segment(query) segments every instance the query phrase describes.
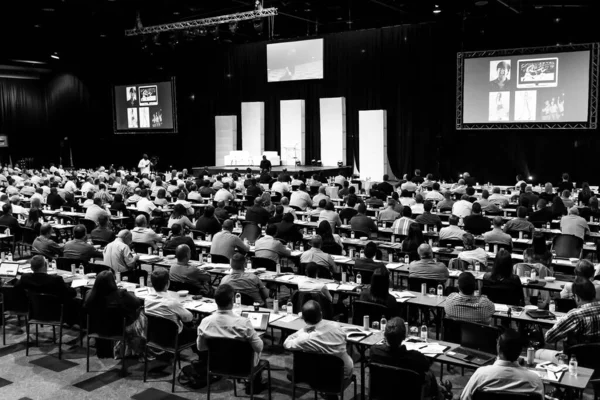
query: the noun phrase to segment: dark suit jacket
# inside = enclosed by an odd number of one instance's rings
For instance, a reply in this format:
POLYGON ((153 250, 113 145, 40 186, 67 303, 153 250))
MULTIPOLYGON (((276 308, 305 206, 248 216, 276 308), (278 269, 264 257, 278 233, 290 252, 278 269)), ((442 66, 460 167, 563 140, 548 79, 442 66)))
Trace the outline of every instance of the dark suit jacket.
POLYGON ((248 208, 246 214, 245 221, 250 221, 255 222, 260 225, 266 225, 268 222, 270 217, 270 213, 262 207, 258 206, 253 206, 248 208))
POLYGON ((393 349, 388 344, 380 344, 371 347, 370 355, 371 359, 371 362, 398 367, 414 371, 423 376, 429 371, 430 363, 424 355, 414 350, 408 351, 404 345, 393 349))
POLYGON ((207 234, 215 234, 221 230, 221 225, 215 217, 207 218, 202 216, 197 220, 196 225, 196 229, 203 232, 207 234))
POLYGON ((491 230, 491 222, 488 218, 481 215, 470 215, 464 218, 464 230, 474 235, 480 235, 491 230))
POLYGON ((352 208, 345 208, 341 210, 339 214, 342 221, 343 223, 345 219, 346 220, 349 222, 358 212, 356 209, 352 208))
POLYGON ((50 193, 47 197, 46 203, 50 206, 52 210, 60 208, 65 202, 65 200, 58 194, 54 194, 50 193))
POLYGON ((21 228, 19 224, 17 219, 14 216, 10 215, 2 215, 0 218, 0 225, 2 225, 6 226, 10 229, 11 233, 11 234, 15 236, 16 240, 20 240, 21 236, 21 228))
POLYGON ((303 236, 299 229, 298 229, 293 222, 287 222, 283 221, 277 224, 278 232, 277 230, 276 238, 284 239, 288 242, 296 242, 302 240, 303 236))
POLYGON ((246 194, 248 196, 259 197, 262 193, 262 189, 257 186, 250 185, 247 189, 246 194))
POLYGON ((573 183, 569 181, 567 182, 561 182, 557 185, 558 189, 558 195, 560 196, 564 190, 569 190, 571 193, 573 190, 573 183))
MULTIPOLYGON (((375 271, 376 269, 384 267, 386 265, 383 263, 374 261, 374 260, 366 258, 359 258, 355 260, 355 263, 354 268, 358 270, 364 270, 375 271)), ((368 284, 371 282, 362 282, 368 284)))
POLYGON ((378 190, 386 194, 387 195, 391 195, 391 194, 393 191, 394 190, 392 185, 388 182, 383 182, 377 185, 378 189, 378 190))
POLYGON ((76 291, 67 285, 61 277, 57 275, 49 275, 45 273, 29 273, 22 275, 21 279, 14 285, 17 290, 30 291, 36 293, 42 293, 55 295, 63 299, 70 299, 76 296, 76 291))
POLYGON ((164 249, 167 250, 175 251, 178 246, 182 244, 187 244, 191 251, 190 258, 192 260, 197 260, 197 254, 196 247, 193 240, 188 236, 177 236, 174 237, 166 243, 164 249))
POLYGON ((550 207, 546 207, 546 208, 541 209, 532 213, 529 217, 530 222, 542 222, 544 223, 551 222, 553 218, 553 214, 552 211, 550 207))

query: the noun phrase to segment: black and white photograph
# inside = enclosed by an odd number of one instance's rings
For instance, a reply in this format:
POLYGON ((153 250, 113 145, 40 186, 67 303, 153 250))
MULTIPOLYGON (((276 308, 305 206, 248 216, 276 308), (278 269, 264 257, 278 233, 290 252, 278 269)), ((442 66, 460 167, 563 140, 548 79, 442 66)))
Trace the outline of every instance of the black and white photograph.
POLYGON ((158 109, 158 110, 152 113, 152 128, 159 128, 162 126, 163 122, 162 110, 160 109, 158 109))
POLYGON ((489 121, 509 121, 510 103, 510 92, 507 91, 503 92, 489 92, 489 121))
POLYGON ((504 90, 511 85, 511 60, 495 60, 490 62, 490 70, 489 79, 490 87, 494 90, 504 90))
POLYGON ((128 127, 131 128, 137 128, 139 127, 138 122, 138 113, 137 108, 129 108, 127 109, 128 121, 128 127))
POLYGON ((158 90, 156 85, 150 85, 146 86, 140 86, 139 89, 140 98, 139 102, 140 106, 153 106, 158 105, 158 90))
POLYGON ((139 110, 139 124, 140 128, 150 128, 150 117, 149 108, 147 107, 140 107, 139 110))
POLYGON ((128 106, 133 107, 138 106, 138 97, 137 88, 134 86, 130 86, 132 87, 127 87, 126 90, 127 102, 128 106))
POLYGON ((524 91, 515 91, 515 106, 514 108, 515 112, 514 117, 515 121, 536 121, 536 113, 537 91, 532 90, 524 91))
POLYGON ((517 88, 539 88, 556 87, 558 84, 558 75, 559 59, 555 57, 550 58, 518 60, 518 75, 517 88))

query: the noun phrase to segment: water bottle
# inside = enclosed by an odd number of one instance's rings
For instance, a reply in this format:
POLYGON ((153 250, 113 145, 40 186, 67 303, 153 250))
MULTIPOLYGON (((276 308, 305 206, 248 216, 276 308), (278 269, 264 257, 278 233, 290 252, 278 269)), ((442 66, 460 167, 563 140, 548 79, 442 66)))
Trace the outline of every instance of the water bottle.
POLYGON ((547 230, 548 229, 551 229, 551 224, 549 221, 546 225, 547 230))
POLYGON ((421 328, 420 336, 422 341, 427 341, 428 335, 428 329, 426 325, 424 323, 421 328))
POLYGON ((356 282, 358 285, 362 284, 362 276, 359 271, 356 276, 356 282))
POLYGON ((480 267, 480 263, 479 261, 475 261, 475 271, 478 272, 479 272, 481 268, 480 267))
POLYGON ((485 250, 486 252, 490 252, 490 247, 488 243, 486 243, 485 246, 485 250))
POLYGON ((443 296, 443 291, 444 289, 442 284, 439 284, 437 287, 437 295, 439 296, 443 296))
POLYGON ((360 252, 360 258, 365 258, 364 249, 361 249, 360 252))
POLYGON ((387 324, 387 320, 384 315, 381 319, 380 322, 380 327, 381 331, 385 331, 385 329, 387 324))
POLYGON ((301 242, 299 246, 299 250, 300 252, 304 252, 304 244, 301 242))
POLYGON ((12 262, 13 260, 13 254, 10 252, 8 252, 7 255, 7 261, 12 262))
POLYGON ((52 260, 51 265, 51 269, 56 270, 57 270, 57 264, 56 260, 52 260))
POLYGON ((247 269, 252 269, 252 263, 250 259, 248 259, 247 264, 247 269))
POLYGON ((208 264, 212 263, 212 257, 210 253, 206 255, 208 256, 207 257, 206 260, 207 258, 207 263, 210 263, 208 264))
POLYGON ((345 270, 343 268, 341 274, 341 279, 342 283, 348 282, 347 281, 347 274, 345 270))
POLYGON ((10 236, 11 232, 10 234, 10 228, 6 228, 4 232, 4 233, 6 236, 10 236))
POLYGON ((158 256, 162 258, 164 257, 163 248, 161 247, 163 246, 159 247, 158 252, 158 256))
POLYGON ((410 262, 409 255, 407 255, 409 254, 405 255, 404 259, 404 263, 407 264, 411 263, 410 262))
POLYGON ((116 282, 120 282, 121 280, 121 274, 118 270, 116 273, 116 282))
POLYGON ((549 306, 549 311, 553 313, 556 311, 556 307, 554 299, 550 299, 549 306))
POLYGON ((279 307, 278 296, 276 292, 273 301, 273 311, 276 315, 279 311, 279 307))
POLYGON ((355 232, 353 231, 351 231, 351 239, 355 239, 355 232))
POLYGON ((572 376, 577 377, 577 373, 578 363, 576 358, 573 354, 573 356, 571 356, 569 363, 569 374, 572 376))
POLYGON ((281 273, 281 268, 280 263, 277 263, 276 266, 276 273, 279 274, 281 273))
POLYGON ((287 316, 293 314, 293 302, 292 304, 291 300, 288 300, 286 307, 287 316))
POLYGON ((532 270, 530 275, 530 279, 533 281, 535 281, 537 277, 537 274, 535 270, 532 270))
POLYGON ((235 308, 241 308, 241 295, 239 292, 235 294, 235 308))

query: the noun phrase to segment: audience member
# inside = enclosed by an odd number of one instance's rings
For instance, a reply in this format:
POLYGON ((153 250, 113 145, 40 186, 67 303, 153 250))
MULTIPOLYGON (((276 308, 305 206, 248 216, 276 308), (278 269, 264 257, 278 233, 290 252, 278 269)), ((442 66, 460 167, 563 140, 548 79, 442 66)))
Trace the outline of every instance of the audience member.
POLYGON ((232 269, 231 274, 224 276, 221 281, 220 286, 227 284, 231 286, 236 293, 240 293, 245 295, 252 299, 252 301, 265 306, 269 291, 255 273, 245 273, 246 259, 241 253, 235 253, 231 258, 230 264, 232 269))

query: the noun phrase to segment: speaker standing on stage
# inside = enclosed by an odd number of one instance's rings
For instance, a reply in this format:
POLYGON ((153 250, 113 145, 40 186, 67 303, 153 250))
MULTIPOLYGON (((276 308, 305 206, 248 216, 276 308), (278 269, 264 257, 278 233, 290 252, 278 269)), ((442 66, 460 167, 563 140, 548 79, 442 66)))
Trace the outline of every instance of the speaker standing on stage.
POLYGON ((138 165, 139 171, 140 169, 140 174, 150 174, 150 170, 151 162, 148 158, 148 154, 144 154, 138 165))
POLYGON ((265 170, 270 172, 272 167, 271 162, 267 159, 265 155, 263 155, 263 158, 260 164, 260 169, 264 171, 265 170))

